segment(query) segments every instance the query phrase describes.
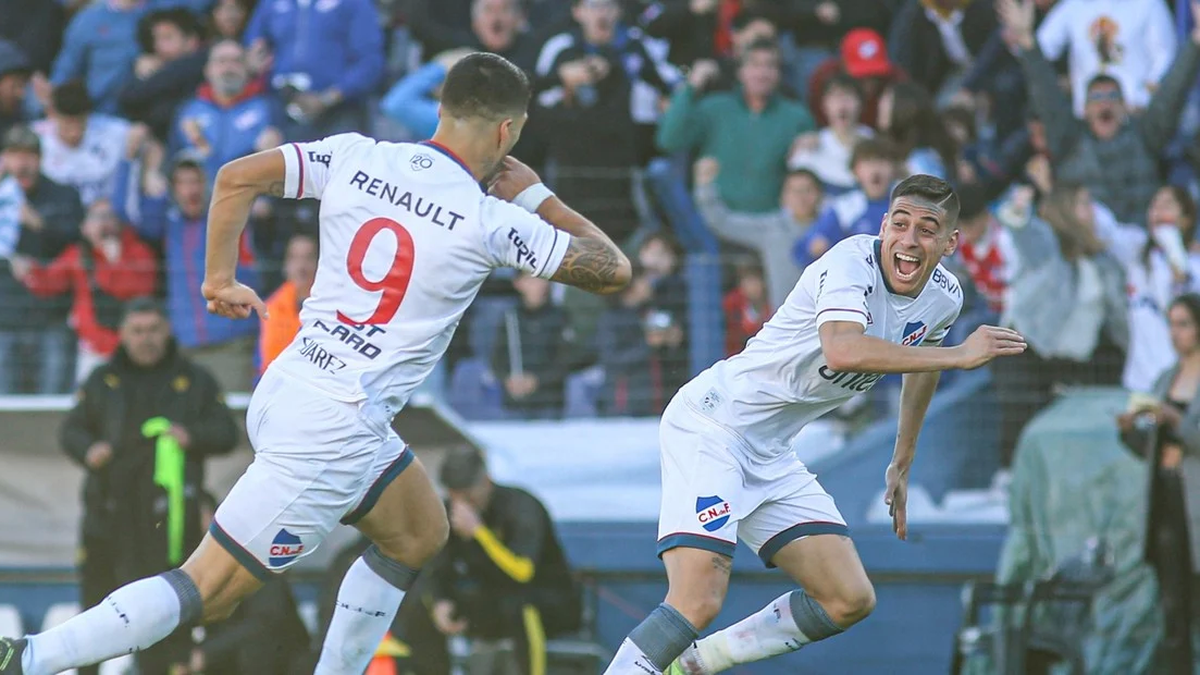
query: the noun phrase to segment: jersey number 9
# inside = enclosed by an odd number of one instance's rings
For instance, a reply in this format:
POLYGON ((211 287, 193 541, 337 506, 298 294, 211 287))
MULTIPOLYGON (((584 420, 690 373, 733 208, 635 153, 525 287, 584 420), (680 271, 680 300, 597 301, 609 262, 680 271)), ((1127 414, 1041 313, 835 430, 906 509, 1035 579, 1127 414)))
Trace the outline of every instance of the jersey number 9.
POLYGON ((361 288, 370 292, 381 292, 379 303, 371 316, 363 320, 353 319, 338 310, 337 317, 340 322, 357 325, 369 325, 386 324, 393 318, 405 296, 411 278, 414 261, 414 246, 411 234, 396 221, 386 218, 374 218, 363 224, 352 240, 347 257, 347 267, 350 278, 361 288), (368 249, 378 234, 386 230, 392 232, 396 239, 396 252, 390 268, 380 280, 370 280, 364 275, 363 265, 368 249))

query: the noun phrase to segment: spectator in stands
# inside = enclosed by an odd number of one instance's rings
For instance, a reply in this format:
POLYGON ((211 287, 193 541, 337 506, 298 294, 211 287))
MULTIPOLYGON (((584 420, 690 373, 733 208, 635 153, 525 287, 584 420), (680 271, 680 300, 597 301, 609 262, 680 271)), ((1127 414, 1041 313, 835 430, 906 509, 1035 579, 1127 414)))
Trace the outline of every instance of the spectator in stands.
POLYGON ((676 92, 658 130, 658 144, 667 152, 699 151, 702 156, 715 158, 727 171, 718 176, 717 187, 721 198, 732 211, 759 213, 775 210, 786 173, 789 148, 799 134, 816 129, 812 118, 805 106, 779 96, 780 52, 775 42, 760 41, 749 46, 742 56, 739 71, 740 91, 717 93, 697 100, 696 93, 718 74, 714 65, 694 68, 689 75, 688 82, 676 92))
POLYGON ((1159 157, 1174 133, 1189 90, 1200 70, 1200 26, 1195 28, 1176 56, 1142 114, 1130 116, 1121 82, 1109 75, 1097 75, 1086 81, 1082 122, 1073 117, 1068 96, 1059 88, 1054 70, 1033 37, 1033 0, 999 0, 999 7, 1007 32, 1014 45, 1028 82, 1030 99, 1046 129, 1047 140, 1057 179, 1085 185, 1095 198, 1111 209, 1120 222, 1139 223, 1160 183, 1159 157))
POLYGON ((1128 390, 1140 392, 1149 392, 1158 377, 1174 363, 1170 353, 1170 333, 1166 309, 1172 299, 1182 294, 1200 292, 1200 252, 1187 248, 1194 240, 1197 223, 1197 205, 1185 187, 1165 186, 1158 190, 1150 204, 1147 219, 1148 230, 1134 225, 1114 228, 1108 238, 1112 250, 1125 264, 1129 302, 1130 344, 1122 382, 1128 390))
POLYGON ((770 307, 779 308, 799 279, 802 270, 793 259, 792 249, 814 223, 822 201, 822 186, 816 175, 805 169, 789 172, 780 197, 780 207, 775 213, 761 214, 736 213, 729 210, 720 199, 715 188, 715 181, 720 171, 720 165, 715 159, 703 158, 695 166, 695 200, 709 227, 722 239, 752 249, 762 262, 768 291, 767 296, 770 307))
POLYGON ((475 51, 486 51, 501 55, 527 71, 533 71, 538 46, 523 28, 526 23, 524 8, 519 0, 471 0, 469 28, 465 23, 462 27, 442 25, 431 18, 425 1, 412 2, 407 17, 413 27, 414 33, 429 54, 435 54, 445 51, 466 48, 475 51))
MULTIPOLYGON (((731 48, 727 55, 722 51, 720 56, 701 59, 689 64, 681 64, 693 68, 701 67, 711 69, 714 63, 718 74, 710 78, 695 93, 699 96, 716 91, 732 91, 739 87, 738 73, 741 57, 749 46, 757 42, 763 41, 778 42, 779 34, 772 17, 774 13, 744 9, 733 16, 730 27, 731 31, 730 38, 731 48)), ((786 95, 792 96, 793 92, 786 88, 786 84, 780 84, 780 91, 786 95)), ((652 6, 647 11, 650 15, 654 11, 652 6)), ((760 9, 763 5, 754 5, 760 9)))
POLYGON ((1084 116, 1092 79, 1101 74, 1110 76, 1133 110, 1147 107, 1176 54, 1178 48, 1173 18, 1164 0, 1125 0, 1115 3, 1095 3, 1084 0, 1063 0, 1054 4, 1041 22, 1035 35, 1041 53, 1052 63, 1067 55, 1074 111, 1077 116, 1084 116))
MULTIPOLYGON (((118 188, 113 207, 126 222, 131 222, 144 239, 162 243, 166 276, 167 310, 179 344, 190 358, 210 370, 224 389, 231 391, 246 391, 252 379, 256 323, 230 319, 207 313, 204 299, 194 291, 203 278, 206 246, 206 220, 208 201, 208 179, 201 159, 184 154, 175 158, 169 169, 169 183, 160 179, 150 181, 152 188, 144 192, 137 207, 137 217, 131 217, 131 205, 126 197, 132 179, 131 160, 122 161, 118 175, 118 188)), ((250 235, 243 234, 237 273, 240 280, 253 286, 258 284, 254 253, 250 246, 250 235)), ((144 151, 131 144, 128 156, 136 158, 144 151)), ((145 169, 150 175, 157 175, 159 167, 150 166, 145 169)))
POLYGON ((62 43, 65 24, 65 17, 62 5, 57 2, 46 2, 42 0, 10 0, 0 4, 0 40, 9 41, 28 57, 32 71, 49 72, 62 43))
MULTIPOLYGON (((769 3, 758 0, 662 0, 649 3, 639 20, 649 36, 666 40, 669 45, 669 62, 685 68, 700 60, 726 60, 736 57, 739 51, 738 34, 754 21, 765 24, 767 31, 758 33, 757 37, 773 39, 777 37, 773 23, 767 14, 772 8, 769 3)), ((763 25, 758 25, 755 30, 762 31, 763 25)))
POLYGON ((212 181, 222 165, 243 156, 282 145, 283 136, 276 126, 276 106, 264 91, 262 81, 250 80, 244 47, 232 40, 222 40, 211 47, 207 54, 207 63, 204 67, 204 83, 191 99, 180 107, 174 121, 170 146, 172 154, 185 149, 204 158, 206 174, 212 181))
POLYGON ((1200 608, 1193 600, 1200 578, 1200 505, 1200 432, 1200 323, 1200 296, 1185 293, 1169 305, 1170 340, 1174 349, 1175 364, 1157 378, 1151 390, 1157 401, 1131 401, 1131 410, 1116 417, 1122 440, 1135 455, 1151 463, 1144 556, 1146 562, 1155 568, 1164 618, 1164 630, 1156 672, 1173 673, 1191 673, 1195 663, 1192 642, 1193 630, 1200 626, 1200 608))
POLYGON ((545 139, 547 160, 555 165, 553 182, 557 192, 605 230, 618 244, 624 244, 641 223, 633 201, 633 170, 646 162, 653 151, 654 124, 659 114, 659 98, 668 94, 675 81, 675 71, 661 58, 648 51, 639 31, 620 24, 620 8, 615 0, 573 0, 572 13, 576 26, 549 39, 539 53, 534 80, 535 114, 545 139))
POLYGON ((492 482, 481 452, 471 447, 452 450, 442 465, 439 478, 449 497, 448 508, 452 534, 442 553, 429 564, 433 578, 432 620, 444 635, 465 635, 472 640, 473 660, 468 672, 538 672, 534 664, 545 664, 545 638, 575 631, 581 626, 582 607, 580 590, 572 575, 549 513, 538 499, 524 490, 492 482), (488 642, 515 640, 511 658, 517 662, 514 671, 486 661, 503 656, 487 649, 488 642))
POLYGON ((564 381, 567 362, 566 315, 563 310, 550 302, 551 283, 547 280, 522 273, 512 283, 520 297, 520 304, 506 313, 499 327, 491 362, 493 371, 498 380, 504 384, 504 408, 522 418, 557 418, 562 416, 564 400, 564 381))
MULTIPOLYGON (((63 450, 86 471, 81 538, 80 603, 85 609, 98 603, 112 590, 130 581, 177 567, 201 540, 199 493, 203 490, 206 459, 231 452, 238 440, 238 429, 212 375, 180 354, 164 310, 154 301, 142 299, 127 303, 120 326, 120 344, 110 361, 90 374, 60 431, 63 450)), ((141 673, 166 674, 171 664, 188 662, 191 649, 190 627, 184 627, 160 644, 137 654, 141 673)))
POLYGON ((55 59, 49 82, 41 78, 34 83, 43 104, 50 102, 51 86, 59 86, 71 80, 82 78, 86 83, 86 90, 97 111, 112 114, 118 111, 118 95, 123 85, 133 74, 133 65, 139 53, 138 26, 142 18, 152 10, 183 5, 196 10, 207 4, 207 0, 108 0, 92 3, 74 15, 67 27, 62 50, 55 59))
POLYGON ((1085 187, 1058 183, 1035 212, 1032 186, 1018 186, 998 211, 998 219, 1010 233, 1019 262, 1010 281, 1003 323, 1019 331, 1029 343, 1027 351, 992 370, 1000 401, 1002 466, 1009 467, 1019 435, 1027 422, 1052 398, 1054 390, 1062 384, 1116 385, 1120 381, 1129 334, 1125 276, 1120 263, 1096 231, 1096 211, 1085 187))
POLYGON ((726 326, 726 356, 731 356, 741 351, 745 346, 746 342, 758 332, 773 313, 772 307, 768 302, 762 268, 752 263, 743 263, 738 265, 736 271, 737 285, 726 294, 722 303, 726 326))
POLYGON ((896 166, 899 155, 894 144, 885 139, 870 138, 860 141, 855 147, 851 158, 850 167, 858 183, 858 189, 828 200, 821 214, 805 235, 794 244, 791 250, 795 264, 802 269, 844 238, 858 234, 878 234, 888 208, 890 188, 897 178, 896 166))
POLYGON ((366 97, 375 91, 383 74, 383 36, 377 12, 372 0, 342 0, 337 3, 312 3, 300 0, 259 1, 243 39, 253 53, 271 53, 270 84, 286 103, 288 120, 283 129, 287 140, 310 140, 348 131, 360 131, 366 128, 366 97))
POLYGON ((403 125, 410 133, 412 140, 425 140, 432 137, 438 122, 438 112, 441 86, 449 69, 462 58, 472 52, 467 49, 455 49, 439 54, 421 67, 398 80, 380 102, 380 109, 383 114, 403 125))
POLYGON ((652 285, 647 317, 647 341, 651 347, 651 370, 656 390, 656 412, 660 412, 672 396, 690 377, 688 360, 689 348, 689 294, 687 284, 680 272, 682 251, 676 240, 667 233, 657 231, 643 239, 638 248, 637 259, 652 285))
POLYGON ((249 20, 251 12, 256 0, 217 0, 213 4, 208 16, 209 37, 215 41, 230 39, 240 42, 249 20))
MULTIPOLYGON (((14 275, 13 267, 8 260, 0 260, 0 391, 6 394, 29 393, 51 394, 68 391, 70 381, 70 334, 66 321, 70 306, 68 298, 51 300, 36 298, 14 275)), ((40 264, 49 263, 78 238, 84 214, 77 191, 72 187, 55 182, 41 173, 41 146, 38 136, 28 126, 16 125, 5 133, 0 151, 3 173, 15 178, 21 192, 18 219, 20 227, 15 253, 40 264)))
POLYGON ((32 125, 42 141, 42 171, 53 180, 72 186, 77 190, 85 206, 100 198, 113 198, 116 172, 131 132, 131 125, 125 119, 94 111, 86 86, 81 80, 72 80, 54 88, 49 117, 32 125))
POLYGON ((887 86, 908 78, 903 70, 889 60, 886 46, 879 32, 866 28, 855 28, 845 34, 840 47, 840 57, 831 58, 817 68, 810 79, 808 87, 808 100, 816 117, 817 124, 824 126, 831 122, 824 116, 821 96, 827 80, 839 72, 843 72, 858 81, 863 97, 862 124, 877 128, 876 118, 880 98, 887 86))
MULTIPOLYGON (((600 315, 595 336, 598 361, 605 377, 597 401, 598 413, 605 416, 643 416, 653 414, 655 387, 651 371, 651 349, 646 339, 646 333, 651 324, 647 320, 654 287, 640 264, 635 266, 635 275, 628 287, 611 299, 609 307, 600 315)), ((662 331, 671 329, 671 317, 667 316, 658 318, 658 324, 652 327, 662 331)))
POLYGON ((0 40, 0 136, 6 133, 8 129, 24 120, 25 92, 31 70, 31 65, 24 53, 13 43, 6 40, 0 40))
POLYGON ((434 16, 433 5, 446 3, 417 0, 410 3, 406 16, 415 36, 422 44, 429 55, 464 48, 495 53, 503 56, 527 71, 533 71, 538 45, 531 35, 523 29, 527 22, 526 11, 519 0, 469 0, 470 19, 461 23, 444 23, 434 16))
POLYGON ((209 58, 202 42, 202 26, 197 16, 183 7, 149 13, 139 23, 138 36, 143 52, 134 62, 134 76, 125 82, 119 93, 119 102, 122 115, 131 120, 147 124, 159 140, 166 140, 178 107, 195 93, 195 89, 204 81, 205 63, 209 58))
POLYGON ((13 273, 37 296, 50 297, 70 293, 72 297, 70 324, 78 338, 74 383, 81 384, 95 367, 106 361, 117 348, 119 341, 118 328, 124 303, 135 298, 152 295, 156 289, 158 269, 154 251, 139 239, 133 229, 120 223, 108 199, 97 199, 89 207, 81 228, 82 240, 69 246, 48 265, 40 265, 24 258, 13 259, 13 273))
POLYGON ((283 264, 285 281, 266 301, 269 318, 261 318, 259 341, 259 371, 260 375, 271 364, 294 339, 301 325, 299 314, 303 304, 309 295, 315 279, 318 257, 318 242, 313 236, 302 234, 289 238, 283 264))
POLYGON ((936 96, 945 88, 951 92, 958 89, 958 83, 962 81, 995 34, 998 26, 993 3, 988 0, 907 0, 894 19, 888 39, 889 51, 894 62, 903 68, 914 81, 936 96))
POLYGON ((838 73, 825 81, 820 100, 824 117, 829 124, 816 132, 805 133, 796 139, 788 161, 789 170, 806 169, 819 177, 825 191, 834 196, 854 189, 857 183, 850 168, 853 149, 860 140, 874 136, 871 128, 860 123, 863 110, 863 100, 857 81, 843 73, 838 73))
POLYGON ((902 179, 914 174, 930 174, 953 182, 956 178, 957 149, 952 138, 927 91, 917 83, 901 82, 889 86, 880 98, 877 118, 879 131, 893 141, 897 146, 903 169, 897 179, 902 179))
MULTIPOLYGON (((310 642, 310 636, 300 616, 290 582, 285 575, 271 575, 262 588, 240 604, 229 618, 203 628, 202 637, 193 648, 189 660, 179 665, 186 668, 187 675, 200 675, 206 672, 223 675, 289 675, 313 670, 315 666, 305 646, 310 642)), ((212 494, 203 491, 199 496, 201 531, 208 531, 218 504, 212 494)))
POLYGON ((1016 262, 1016 253, 1009 233, 992 214, 983 188, 976 185, 968 185, 957 190, 960 204, 960 210, 958 222, 959 240, 955 255, 967 273, 976 289, 985 298, 987 315, 978 319, 978 323, 996 324, 1003 310, 1007 283, 1016 262))

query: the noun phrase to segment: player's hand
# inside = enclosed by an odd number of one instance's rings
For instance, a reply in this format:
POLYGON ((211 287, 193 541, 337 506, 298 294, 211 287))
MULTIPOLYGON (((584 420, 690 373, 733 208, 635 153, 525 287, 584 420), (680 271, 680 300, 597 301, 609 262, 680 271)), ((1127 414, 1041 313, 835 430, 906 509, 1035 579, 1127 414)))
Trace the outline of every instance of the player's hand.
POLYGON ((478 530, 482 525, 482 521, 476 509, 468 503, 460 499, 452 499, 449 516, 450 524, 455 533, 462 538, 468 540, 473 538, 478 530))
POLYGON ((513 157, 509 156, 504 158, 499 169, 489 182, 489 191, 493 196, 510 202, 527 188, 542 182, 536 172, 526 165, 513 157))
POLYGON ((886 470, 885 479, 885 502, 889 507, 889 514, 893 520, 893 530, 900 540, 906 540, 907 534, 906 508, 907 496, 908 470, 903 470, 895 464, 890 464, 886 470))
POLYGON ((97 470, 103 468, 112 459, 113 451, 111 444, 104 442, 96 442, 91 445, 86 452, 84 462, 90 469, 97 470))
POLYGON ((1028 348, 1025 339, 1016 331, 1006 328, 985 325, 980 327, 974 332, 957 348, 961 355, 959 367, 968 370, 978 368, 998 357, 1019 355, 1028 348))
POLYGON ((468 625, 465 620, 454 618, 455 612, 455 606, 450 600, 440 600, 435 602, 432 608, 432 617, 435 625, 439 631, 445 635, 457 635, 462 633, 467 629, 468 625))
POLYGON ((201 292, 207 303, 207 310, 211 313, 228 318, 248 318, 254 310, 263 319, 268 318, 266 305, 254 290, 245 285, 235 281, 222 286, 217 286, 206 280, 202 285, 201 292))

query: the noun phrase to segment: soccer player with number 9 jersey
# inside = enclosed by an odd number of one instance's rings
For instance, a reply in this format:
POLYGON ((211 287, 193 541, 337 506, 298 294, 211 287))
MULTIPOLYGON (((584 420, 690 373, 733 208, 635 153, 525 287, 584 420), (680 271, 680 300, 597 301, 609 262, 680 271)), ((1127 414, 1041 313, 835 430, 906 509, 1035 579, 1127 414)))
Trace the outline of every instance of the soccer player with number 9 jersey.
POLYGON ((524 125, 531 87, 522 71, 498 55, 479 53, 460 60, 444 81, 438 132, 426 144, 382 143, 354 133, 285 146, 231 162, 218 175, 210 208, 206 276, 202 290, 211 312, 240 319, 266 309, 254 291, 233 279, 238 243, 253 201, 261 195, 320 200, 320 253, 314 286, 300 313, 301 329, 291 345, 271 364, 254 393, 247 412, 247 428, 256 458, 219 508, 207 537, 181 568, 119 588, 96 607, 47 632, 20 639, 0 639, 0 674, 49 675, 148 647, 182 625, 223 619, 265 580, 313 552, 338 522, 355 526, 374 543, 346 573, 316 671, 319 675, 358 675, 364 671, 420 567, 444 545, 448 531, 446 512, 420 462, 391 428, 392 420, 442 356, 462 315, 491 271, 506 266, 598 293, 613 293, 629 283, 630 262, 600 229, 556 198, 529 168, 508 156, 524 125))

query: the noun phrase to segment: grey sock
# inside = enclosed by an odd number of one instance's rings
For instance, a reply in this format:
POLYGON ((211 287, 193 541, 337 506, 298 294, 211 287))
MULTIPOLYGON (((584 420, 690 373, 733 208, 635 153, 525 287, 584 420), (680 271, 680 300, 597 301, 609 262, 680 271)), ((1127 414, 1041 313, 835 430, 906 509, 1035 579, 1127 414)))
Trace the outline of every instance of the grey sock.
POLYGON ((179 626, 189 626, 203 616, 203 602, 198 589, 190 577, 180 569, 173 569, 161 574, 162 578, 166 581, 177 594, 180 604, 180 613, 179 626))
POLYGON ((814 642, 828 638, 844 631, 832 621, 824 609, 810 596, 802 590, 797 590, 790 593, 789 602, 793 618, 800 630, 810 641, 814 642))
POLYGON ((643 652, 660 671, 665 670, 698 637, 698 631, 686 618, 673 608, 663 602, 649 614, 629 635, 629 639, 640 648, 643 652))
POLYGON ((391 585, 399 590, 406 591, 411 587, 420 572, 400 562, 387 557, 373 544, 361 555, 365 562, 372 571, 391 585))

